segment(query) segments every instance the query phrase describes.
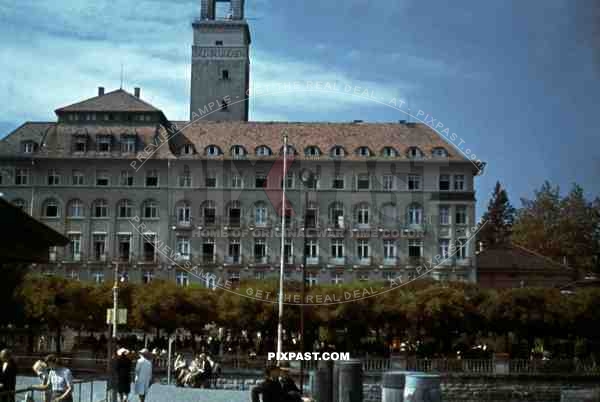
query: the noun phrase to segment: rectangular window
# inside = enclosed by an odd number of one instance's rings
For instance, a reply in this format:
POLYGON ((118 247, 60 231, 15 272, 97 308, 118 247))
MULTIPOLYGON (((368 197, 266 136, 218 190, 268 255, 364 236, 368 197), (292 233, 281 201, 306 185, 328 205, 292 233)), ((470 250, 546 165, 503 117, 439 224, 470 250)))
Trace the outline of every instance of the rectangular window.
POLYGON ((143 258, 144 262, 154 262, 155 256, 155 250, 156 236, 153 234, 143 234, 143 258))
POLYGON ((450 240, 448 239, 440 239, 439 242, 439 255, 440 255, 442 259, 447 259, 450 255, 449 251, 450 245, 450 240))
POLYGON ((454 178, 454 190, 457 191, 464 191, 465 189, 465 176, 463 175, 455 175, 454 178))
POLYGON ((392 175, 384 175, 382 179, 382 187, 384 191, 393 191, 394 189, 394 176, 392 175))
POLYGON ((217 180, 216 176, 212 175, 211 176, 207 176, 205 179, 205 186, 208 188, 216 188, 217 186, 217 180))
POLYGON ((121 149, 122 153, 134 153, 136 149, 136 139, 137 138, 128 136, 122 138, 121 149))
POLYGON ((240 239, 230 239, 229 242, 228 257, 229 255, 229 263, 233 264, 237 264, 241 263, 241 250, 240 239))
POLYGON ((414 258, 419 258, 423 256, 423 241, 421 240, 409 240, 408 251, 408 253, 409 257, 414 258))
POLYGON ((317 240, 313 239, 308 239, 305 243, 305 247, 304 251, 306 259, 307 259, 307 264, 317 264, 318 262, 318 244, 317 240))
POLYGON ((212 238, 205 238, 203 242, 202 249, 202 255, 203 263, 208 264, 210 264, 214 263, 215 259, 215 240, 212 238))
POLYGON ((455 223, 459 225, 463 225, 467 224, 467 207, 465 206, 456 206, 455 221, 455 223))
POLYGON ((152 169, 147 172, 146 177, 146 186, 149 187, 157 187, 159 182, 159 175, 157 170, 153 169, 152 169))
POLYGON ((189 172, 185 172, 180 176, 179 177, 179 186, 182 187, 191 187, 191 177, 189 172))
POLYGON ((15 182, 16 185, 28 185, 29 183, 29 177, 30 173, 29 169, 16 169, 15 182))
POLYGON ((189 277, 187 272, 183 271, 178 271, 176 275, 176 285, 180 287, 187 287, 189 284, 189 277))
POLYGON ((440 206, 439 209, 439 221, 440 225, 449 225, 450 223, 450 208, 447 206, 440 206))
POLYGON ((467 258, 467 239, 458 239, 456 242, 456 259, 459 260, 463 260, 467 258))
POLYGON ((255 180, 255 187, 258 188, 262 188, 267 186, 267 178, 264 174, 260 174, 260 173, 256 175, 255 180))
POLYGON ((69 241, 70 239, 69 248, 69 253, 72 261, 80 261, 81 257, 81 234, 69 234, 69 241))
POLYGON ((97 151, 100 152, 105 153, 110 152, 111 148, 111 137, 109 136, 99 136, 97 139, 97 151))
POLYGON ((440 175, 439 180, 439 190, 442 191, 446 191, 450 190, 450 176, 448 175, 440 175))
POLYGON ((48 185, 59 185, 60 183, 60 177, 59 173, 54 169, 50 169, 48 173, 48 185))
POLYGON ((93 245, 94 259, 97 261, 106 261, 105 247, 106 247, 106 234, 93 234, 93 245))
POLYGON ((292 264, 294 259, 293 252, 293 244, 292 240, 288 239, 286 239, 284 245, 284 260, 286 264, 292 264))
POLYGON ((335 259, 345 258, 344 257, 344 241, 343 237, 338 239, 332 239, 331 242, 331 257, 335 259))
POLYGON ((369 190, 370 188, 370 178, 368 174, 359 174, 357 178, 357 189, 360 190, 369 190))
POLYGON ((411 191, 417 191, 421 190, 421 176, 417 175, 409 175, 408 178, 408 190, 411 191))
POLYGON ((362 239, 361 240, 357 240, 357 257, 361 260, 368 259, 369 257, 369 244, 368 240, 362 239))
POLYGON ((100 170, 96 172, 96 185, 99 186, 108 186, 110 183, 108 171, 104 170, 100 170))
POLYGON ((237 175, 233 175, 231 178, 231 187, 234 188, 243 188, 243 181, 241 176, 237 175))
POLYGON ((78 170, 73 170, 72 175, 72 185, 84 185, 84 175, 82 171, 78 170))
POLYGON ((146 271, 143 273, 143 277, 142 279, 144 284, 148 284, 152 282, 154 278, 154 273, 151 271, 146 271))
POLYGON ((176 247, 179 259, 182 260, 189 260, 190 258, 190 241, 188 238, 179 237, 177 240, 176 247))
POLYGON ((229 70, 222 70, 222 77, 221 75, 222 80, 229 80, 229 70))
POLYGON ((344 177, 343 175, 337 175, 333 178, 332 187, 334 189, 344 189, 345 186, 344 177))
POLYGON ((383 244, 383 248, 384 260, 395 260, 396 256, 396 244, 394 240, 384 240, 383 244))
POLYGON ((119 259, 122 261, 128 261, 130 256, 130 240, 131 236, 129 235, 118 235, 118 247, 119 259))
POLYGON ((34 147, 34 143, 32 142, 27 142, 23 143, 23 152, 26 153, 33 153, 34 147))
POLYGON ((134 178, 131 171, 127 170, 123 170, 121 171, 120 180, 120 185, 123 186, 133 186, 134 182, 134 178))
POLYGON ((266 263, 267 261, 267 250, 266 243, 265 239, 255 239, 254 250, 255 263, 266 263))
POLYGON ((85 137, 79 137, 75 139, 74 152, 81 153, 85 153, 87 149, 87 138, 85 137))
POLYGON ((93 274, 94 281, 96 284, 100 284, 104 282, 104 272, 100 271, 95 271, 93 274))
POLYGON ((305 285, 310 288, 317 285, 318 283, 318 278, 317 274, 313 273, 307 273, 305 277, 305 285))

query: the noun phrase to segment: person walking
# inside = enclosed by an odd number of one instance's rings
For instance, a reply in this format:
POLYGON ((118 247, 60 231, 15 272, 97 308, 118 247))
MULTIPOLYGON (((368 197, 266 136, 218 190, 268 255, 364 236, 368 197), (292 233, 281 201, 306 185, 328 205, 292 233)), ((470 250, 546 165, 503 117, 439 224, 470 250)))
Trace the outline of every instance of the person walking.
MULTIPOLYGON (((34 372, 38 377, 41 381, 41 385, 42 384, 46 383, 48 376, 49 369, 46 363, 42 360, 37 360, 34 364, 32 368, 34 372)), ((50 402, 51 398, 51 391, 47 390, 43 392, 42 402, 50 402)), ((34 396, 33 391, 29 391, 25 401, 34 401, 34 396)))
POLYGON ((285 398, 281 385, 278 378, 280 374, 279 366, 268 366, 265 370, 265 380, 251 389, 251 402, 260 402, 260 398, 262 395, 262 402, 282 402, 285 398))
POLYGON ((45 360, 48 367, 48 375, 44 384, 32 387, 32 388, 43 391, 49 390, 51 393, 51 401, 53 402, 57 401, 66 402, 73 402, 73 379, 71 371, 62 365, 59 358, 55 355, 48 355, 45 360))
POLYGON ((152 364, 149 358, 150 352, 145 348, 139 352, 140 356, 136 363, 135 372, 135 380, 134 389, 140 400, 140 402, 144 402, 147 393, 150 387, 152 378, 152 364))
POLYGON ((118 402, 128 402, 128 397, 131 391, 132 369, 132 362, 129 356, 130 351, 124 348, 120 348, 117 352, 115 367, 116 375, 116 388, 118 395, 118 402))
POLYGON ((0 353, 0 361, 1 365, 0 370, 0 382, 1 386, 0 391, 6 393, 0 400, 4 402, 15 402, 15 396, 17 369, 16 364, 8 349, 3 349, 0 353))

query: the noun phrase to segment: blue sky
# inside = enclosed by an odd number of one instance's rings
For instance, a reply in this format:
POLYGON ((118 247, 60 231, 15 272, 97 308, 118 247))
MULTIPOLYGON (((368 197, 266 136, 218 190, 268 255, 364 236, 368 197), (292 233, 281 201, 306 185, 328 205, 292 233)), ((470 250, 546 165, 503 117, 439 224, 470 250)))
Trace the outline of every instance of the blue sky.
MULTIPOLYGON (((600 120, 598 116, 600 86, 598 25, 600 10, 591 0, 463 1, 457 2, 398 0, 391 2, 376 0, 316 1, 246 0, 252 35, 251 76, 254 87, 297 80, 332 81, 362 86, 386 97, 396 97, 410 103, 411 110, 423 110, 460 136, 471 150, 488 163, 485 175, 477 180, 479 216, 497 179, 506 185, 513 204, 520 206, 519 197, 528 196, 547 179, 567 190, 574 181, 580 183, 590 197, 600 194, 600 120)), ((54 120, 54 109, 94 95, 99 85, 111 90, 119 87, 121 62, 124 66, 126 90, 141 86, 143 98, 164 110, 169 118, 180 121, 188 118, 192 20, 199 15, 200 1, 174 0, 21 0, 0 0, 0 93, 0 138, 26 120, 54 120)), ((373 102, 335 94, 303 92, 256 98, 251 103, 251 120, 332 121, 394 121, 407 118, 400 112, 373 102)))

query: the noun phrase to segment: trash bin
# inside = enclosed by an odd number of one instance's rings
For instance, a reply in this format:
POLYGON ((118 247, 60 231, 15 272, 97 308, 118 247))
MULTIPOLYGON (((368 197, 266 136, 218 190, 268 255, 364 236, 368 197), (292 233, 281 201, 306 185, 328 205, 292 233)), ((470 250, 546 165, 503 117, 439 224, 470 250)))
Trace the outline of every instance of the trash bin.
POLYGON ((441 380, 439 375, 419 373, 411 373, 406 375, 405 379, 404 396, 404 402, 441 402, 441 380))
POLYGON ((363 402, 363 390, 362 361, 359 359, 352 359, 345 361, 335 361, 333 368, 333 402, 363 402))

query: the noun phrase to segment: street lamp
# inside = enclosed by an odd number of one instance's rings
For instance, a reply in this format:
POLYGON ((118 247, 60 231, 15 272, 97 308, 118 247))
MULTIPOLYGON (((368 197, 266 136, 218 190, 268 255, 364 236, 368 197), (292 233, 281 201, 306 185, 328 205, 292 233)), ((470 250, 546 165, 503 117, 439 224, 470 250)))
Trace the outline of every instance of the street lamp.
MULTIPOLYGON (((308 205, 308 197, 309 191, 307 190, 313 187, 316 177, 314 173, 310 170, 305 168, 300 172, 300 178, 305 188, 304 193, 305 197, 304 208, 303 243, 303 262, 302 269, 301 292, 301 298, 300 327, 300 343, 302 356, 304 355, 305 347, 304 320, 305 285, 306 277, 307 255, 307 226, 306 228, 308 205)), ((304 366, 302 360, 300 363, 300 389, 303 394, 304 391, 304 366)))

